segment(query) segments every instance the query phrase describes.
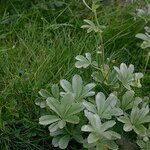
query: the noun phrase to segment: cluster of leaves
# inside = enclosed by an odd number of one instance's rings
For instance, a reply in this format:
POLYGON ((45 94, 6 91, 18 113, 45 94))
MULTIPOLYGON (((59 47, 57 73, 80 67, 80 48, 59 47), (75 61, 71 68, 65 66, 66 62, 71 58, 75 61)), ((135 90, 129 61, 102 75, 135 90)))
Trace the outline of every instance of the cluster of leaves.
MULTIPOLYGON (((39 123, 42 125, 49 125, 48 130, 49 128, 50 135, 53 136, 52 144, 56 147, 58 147, 61 149, 65 149, 68 145, 70 140, 75 140, 80 143, 82 143, 85 148, 90 149, 103 149, 107 148, 112 149, 119 149, 115 141, 121 138, 120 134, 113 131, 113 126, 119 121, 124 124, 123 129, 126 132, 132 131, 133 129, 138 136, 138 145, 149 142, 149 130, 143 125, 150 123, 150 119, 149 110, 148 100, 143 100, 139 97, 135 97, 135 93, 131 90, 127 90, 119 99, 116 94, 117 93, 112 93, 106 98, 105 94, 101 92, 97 93, 94 101, 94 96, 96 92, 93 91, 93 88, 97 85, 94 83, 90 83, 84 86, 82 78, 78 75, 74 75, 72 79, 72 84, 68 81, 64 79, 60 80, 60 85, 64 91, 60 91, 59 85, 54 84, 51 89, 51 93, 43 89, 38 93, 42 96, 41 101, 39 98, 36 102, 37 105, 48 110, 46 115, 41 116, 39 119, 39 123), (86 134, 83 132, 89 132, 88 138, 84 139, 86 134), (144 138, 144 141, 140 140, 144 138)), ((137 80, 128 80, 128 78, 135 77, 135 73, 133 73, 133 68, 131 73, 129 68, 124 64, 120 65, 126 67, 122 69, 128 69, 124 72, 128 71, 129 75, 124 74, 121 69, 117 68, 118 72, 116 72, 117 78, 117 82, 121 82, 122 88, 126 89, 123 81, 127 81, 127 84, 137 82, 137 80)), ((132 86, 137 84, 131 84, 132 86)))
POLYGON ((138 38, 142 40, 143 40, 143 44, 142 42, 141 47, 143 49, 150 48, 150 27, 145 27, 146 32, 144 33, 146 34, 140 33, 139 33, 135 36, 138 38))
MULTIPOLYGON (((36 104, 47 111, 39 118, 39 123, 42 125, 48 125, 48 127, 50 134, 53 138, 52 143, 54 147, 58 147, 61 149, 66 149, 70 141, 74 140, 83 145, 84 148, 88 149, 103 150, 108 149, 117 150, 119 147, 116 141, 119 141, 124 134, 124 132, 135 132, 137 136, 135 140, 137 144, 141 149, 145 150, 149 150, 150 140, 150 122, 149 101, 148 97, 143 98, 137 97, 134 91, 135 88, 141 88, 142 86, 139 79, 143 78, 143 73, 134 73, 134 65, 130 64, 128 67, 125 63, 120 63, 120 67, 113 66, 108 62, 104 61, 101 65, 98 61, 92 60, 92 57, 90 53, 86 53, 85 56, 81 55, 76 56, 76 60, 75 66, 78 68, 86 68, 91 67, 92 72, 91 76, 95 83, 89 83, 85 85, 80 75, 74 75, 72 79, 72 83, 64 79, 60 80, 60 84, 61 88, 56 84, 52 85, 51 92, 45 90, 41 90, 39 93, 43 98, 36 100, 36 104), (107 86, 109 89, 110 94, 106 96, 102 91, 96 91, 95 87, 100 85, 104 88, 107 86), (117 125, 118 130, 115 130, 117 125), (122 122, 122 126, 120 125, 122 122)), ((90 8, 84 0, 85 5, 95 14, 97 24, 89 20, 84 20, 87 24, 82 26, 82 28, 87 28, 88 33, 92 31, 100 33, 100 36, 105 27, 100 25, 97 21, 97 16, 96 11, 98 7, 96 0, 90 8)), ((147 40, 149 34, 143 35, 140 34, 136 36, 142 39, 147 40)), ((103 44, 101 40, 101 45, 103 48, 103 44)), ((99 53, 96 54, 99 56, 99 53)), ((146 46, 148 45, 146 42, 146 46)))
POLYGON ((148 3, 147 6, 141 9, 137 9, 137 16, 142 19, 147 23, 150 21, 150 3, 148 3))

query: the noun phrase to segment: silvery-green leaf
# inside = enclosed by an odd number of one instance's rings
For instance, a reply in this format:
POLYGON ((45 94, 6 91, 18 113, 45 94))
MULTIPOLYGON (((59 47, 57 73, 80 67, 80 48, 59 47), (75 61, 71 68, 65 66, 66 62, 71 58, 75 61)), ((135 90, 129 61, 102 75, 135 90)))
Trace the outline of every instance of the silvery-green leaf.
POLYGON ((132 130, 133 128, 132 124, 124 124, 123 128, 124 130, 124 131, 128 132, 132 130))
POLYGON ((81 67, 85 68, 89 66, 89 62, 87 63, 86 63, 82 61, 78 61, 75 63, 75 67, 78 68, 83 68, 81 67))
POLYGON ((88 143, 93 143, 98 141, 99 139, 95 134, 91 133, 90 133, 87 139, 88 141, 88 143))
POLYGON ((103 109, 106 109, 104 108, 105 106, 105 98, 106 98, 104 94, 101 92, 99 92, 96 96, 96 104, 99 115, 101 113, 103 113, 103 109))
POLYGON ((58 147, 60 145, 58 144, 61 137, 59 136, 57 136, 52 139, 52 144, 54 147, 58 147))
POLYGON ((50 132, 50 136, 57 137, 65 134, 67 133, 63 130, 57 129, 59 130, 53 131, 55 132, 50 132))
POLYGON ((72 94, 68 93, 70 94, 66 94, 61 100, 61 104, 62 114, 64 116, 66 116, 67 112, 68 112, 74 102, 74 100, 72 94))
POLYGON ((94 96, 95 94, 95 92, 93 91, 91 91, 82 96, 85 97, 83 98, 94 96))
POLYGON ((140 123, 138 124, 142 123, 141 120, 149 113, 149 109, 148 105, 146 106, 145 106, 140 109, 137 107, 133 108, 131 112, 131 119, 132 123, 137 124, 135 123, 140 123))
MULTIPOLYGON (((76 67, 79 68, 83 68, 81 67, 86 68, 91 64, 91 54, 90 53, 86 53, 85 56, 85 57, 81 55, 77 55, 75 58, 77 61, 75 64, 76 67)), ((88 30, 89 30, 89 29, 88 28, 88 30)))
POLYGON ((118 108, 120 107, 117 107, 113 108, 111 112, 112 114, 112 116, 121 116, 123 113, 122 109, 118 108))
POLYGON ((137 80, 141 80, 139 79, 143 78, 143 74, 141 73, 134 73, 134 79, 137 80))
POLYGON ((60 120, 60 118, 54 115, 44 115, 46 116, 41 116, 39 119, 39 124, 43 125, 47 125, 55 122, 59 120, 60 120))
POLYGON ((116 83, 118 79, 117 78, 117 74, 115 70, 113 69, 110 74, 108 78, 108 84, 113 84, 114 87, 114 83, 116 83))
POLYGON ((149 48, 150 46, 150 42, 148 42, 144 41, 141 45, 141 48, 144 49, 149 48))
POLYGON ((100 132, 101 125, 101 121, 100 117, 96 114, 95 115, 94 113, 93 118, 90 122, 95 132, 100 132))
POLYGON ((106 139, 111 140, 112 136, 109 131, 105 131, 103 134, 103 135, 106 139))
POLYGON ((149 140, 146 142, 145 142, 142 140, 138 140, 137 143, 140 147, 141 150, 149 150, 150 146, 150 140, 149 140))
POLYGON ((59 148, 62 149, 66 149, 70 140, 70 135, 66 135, 62 137, 61 137, 58 143, 59 144, 59 148))
POLYGON ((99 71, 94 71, 96 72, 93 72, 91 76, 92 76, 93 79, 97 82, 103 83, 102 82, 104 81, 104 77, 101 71, 97 72, 99 71))
POLYGON ((74 58, 79 61, 86 62, 87 60, 87 58, 82 55, 78 55, 74 58))
POLYGON ((150 123, 150 115, 148 116, 146 116, 141 119, 140 118, 140 122, 145 123, 150 123))
MULTIPOLYGON (((111 94, 110 95, 105 101, 104 97, 102 98, 100 97, 96 99, 97 108, 98 110, 98 114, 103 118, 110 119, 112 115, 113 109, 117 103, 117 97, 115 95, 111 94)), ((103 96, 102 95, 104 96, 102 93, 99 95, 103 96)))
POLYGON ((117 119, 117 120, 123 123, 130 124, 130 119, 126 116, 122 116, 118 118, 117 119))
POLYGON ((83 95, 86 94, 88 94, 86 93, 90 91, 97 85, 94 83, 90 83, 86 85, 83 89, 83 95))
POLYGON ((150 98, 147 96, 146 96, 143 98, 144 102, 145 102, 149 104, 150 102, 150 98))
POLYGON ((36 105, 42 107, 40 108, 44 108, 48 105, 46 105, 46 101, 44 99, 44 101, 40 99, 36 99, 35 102, 36 105))
POLYGON ((92 65, 96 67, 98 67, 98 62, 96 61, 92 61, 92 65))
POLYGON ((81 28, 90 28, 92 26, 88 25, 82 25, 81 28))
POLYGON ((134 65, 130 64, 128 68, 128 74, 132 74, 134 71, 134 65))
POLYGON ((91 126, 89 125, 83 125, 81 129, 81 131, 88 132, 92 132, 93 130, 91 126))
POLYGON ((137 125, 133 127, 133 128, 136 133, 141 135, 145 133, 146 132, 146 128, 142 125, 137 125))
POLYGON ((117 139, 121 139, 121 135, 113 131, 109 131, 112 137, 116 139, 117 137, 117 139))
POLYGON ((112 150, 118 150, 118 145, 113 141, 107 141, 107 147, 112 150))
POLYGON ((131 63, 128 68, 126 65, 127 64, 122 63, 120 66, 120 68, 116 67, 113 68, 115 69, 117 73, 117 77, 118 79, 127 90, 131 90, 131 86, 140 87, 141 87, 140 84, 140 80, 139 78, 135 78, 135 74, 137 73, 133 73, 134 71, 134 67, 131 63))
POLYGON ((89 137, 88 135, 87 142, 88 142, 87 145, 89 146, 85 146, 86 141, 84 144, 83 142, 84 147, 89 148, 95 149, 93 148, 97 147, 95 148, 100 148, 100 146, 103 150, 104 146, 106 149, 108 141, 114 140, 120 138, 121 138, 119 134, 113 131, 107 130, 110 128, 114 126, 115 125, 115 121, 109 121, 102 123, 100 117, 99 118, 98 114, 94 114, 86 110, 85 111, 85 115, 89 121, 89 124, 87 125, 82 126, 81 130, 85 132, 90 132, 89 137))
POLYGON ((39 91, 40 97, 41 95, 44 99, 45 98, 51 97, 51 95, 47 90, 42 89, 39 91))
POLYGON ((91 60, 91 54, 89 53, 85 53, 86 58, 91 62, 92 58, 91 60))
POLYGON ((70 115, 72 116, 67 116, 65 120, 67 122, 74 124, 78 124, 79 122, 79 117, 75 115, 70 115))
POLYGON ((148 37, 144 34, 142 33, 138 33, 138 35, 137 33, 135 37, 143 40, 146 41, 148 40, 148 37))
POLYGON ((83 142, 83 147, 89 150, 94 150, 92 149, 96 150, 94 149, 97 144, 95 141, 95 143, 91 143, 89 144, 86 138, 83 142))
POLYGON ((95 26, 95 25, 91 20, 85 19, 84 18, 84 22, 85 22, 91 26, 95 26))
POLYGON ((105 121, 101 127, 101 130, 102 132, 114 126, 116 123, 115 121, 107 121, 106 123, 105 121))
POLYGON ((134 91, 127 91, 123 96, 122 98, 121 107, 125 110, 131 109, 133 105, 134 101, 134 91))
POLYGON ((101 120, 99 116, 96 114, 94 114, 86 110, 84 112, 85 115, 88 119, 94 130, 97 130, 97 128, 100 128, 101 124, 101 120))
POLYGON ((60 92, 60 96, 62 97, 66 95, 66 92, 60 92))
POLYGON ((61 129, 65 127, 66 126, 66 122, 64 120, 60 120, 59 122, 58 120, 58 127, 61 129))
POLYGON ((77 103, 73 104, 67 112, 68 115, 74 115, 82 111, 83 109, 83 105, 82 107, 81 103, 77 103))
POLYGON ((74 139, 79 143, 83 143, 83 139, 84 140, 82 136, 83 135, 77 134, 78 135, 74 134, 73 136, 73 140, 74 139))
POLYGON ((91 26, 89 29, 88 27, 87 33, 89 33, 93 31, 94 30, 91 26))
POLYGON ((87 110, 91 112, 96 113, 96 109, 94 105, 92 103, 85 101, 84 100, 83 104, 87 110))
POLYGON ((147 33, 150 33, 150 27, 147 26, 143 29, 145 29, 147 33))
POLYGON ((59 86, 57 84, 53 84, 51 89, 52 93, 55 98, 59 98, 60 94, 59 96, 59 86))
POLYGON ((46 99, 46 103, 49 107, 49 108, 59 115, 60 116, 61 116, 60 103, 61 102, 57 101, 58 100, 52 97, 50 97, 46 99))
POLYGON ((72 92, 72 87, 69 81, 68 81, 64 79, 62 79, 61 81, 60 79, 60 83, 61 87, 66 91, 64 92, 72 92))
POLYGON ((50 132, 55 132, 59 127, 58 126, 58 122, 54 122, 56 123, 52 123, 48 128, 50 132))
POLYGON ((73 91, 77 97, 82 93, 83 86, 83 82, 81 77, 78 75, 74 75, 72 81, 72 85, 73 91))
POLYGON ((66 87, 69 87, 65 84, 65 85, 64 87, 62 84, 62 86, 65 91, 66 92, 60 92, 60 95, 63 97, 68 93, 72 94, 74 100, 80 102, 84 100, 84 98, 89 97, 95 95, 95 92, 90 90, 93 90, 91 89, 95 87, 95 84, 94 83, 90 83, 84 86, 83 83, 82 78, 78 75, 77 74, 73 76, 72 81, 72 85, 67 81, 66 83, 66 79, 65 82, 67 85, 68 83, 71 90, 68 90, 66 87))

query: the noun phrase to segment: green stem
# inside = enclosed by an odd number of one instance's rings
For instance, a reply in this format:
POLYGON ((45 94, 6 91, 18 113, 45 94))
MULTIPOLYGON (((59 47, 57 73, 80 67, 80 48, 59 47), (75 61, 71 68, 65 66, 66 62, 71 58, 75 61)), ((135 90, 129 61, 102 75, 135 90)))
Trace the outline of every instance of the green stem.
POLYGON ((147 68, 150 57, 150 53, 149 51, 146 59, 146 62, 144 70, 144 75, 146 72, 147 68))
POLYGON ((83 0, 83 2, 88 9, 92 10, 89 5, 84 1, 86 0, 83 0))
POLYGON ((96 65, 95 67, 92 63, 91 65, 92 67, 100 71, 102 70, 98 67, 96 65))
MULTIPOLYGON (((98 48, 97 54, 98 56, 98 58, 102 59, 102 66, 104 66, 105 57, 104 48, 103 40, 101 31, 99 31, 100 45, 98 48), (100 52, 101 52, 101 53, 100 54, 100 52)), ((98 27, 99 29, 100 27, 100 25, 98 19, 96 10, 95 9, 94 14, 96 23, 98 27)))

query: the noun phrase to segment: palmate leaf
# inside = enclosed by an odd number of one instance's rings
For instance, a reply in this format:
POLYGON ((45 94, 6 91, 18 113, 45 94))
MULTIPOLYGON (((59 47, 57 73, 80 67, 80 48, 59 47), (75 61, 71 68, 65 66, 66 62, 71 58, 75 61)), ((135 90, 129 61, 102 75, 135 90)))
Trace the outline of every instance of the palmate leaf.
POLYGON ((137 143, 139 146, 141 150, 149 150, 150 148, 150 141, 148 140, 149 141, 138 140, 137 143))
POLYGON ((38 97, 35 101, 35 104, 38 106, 40 106, 40 108, 45 108, 47 105, 45 99, 43 102, 43 99, 39 98, 38 97))
POLYGON ((63 97, 61 99, 57 99, 53 97, 48 97, 46 100, 46 104, 50 109, 53 113, 53 115, 47 115, 40 117, 39 122, 42 125, 49 125, 49 131, 52 132, 57 131, 55 130, 61 129, 65 127, 67 123, 78 124, 79 122, 79 117, 76 115, 83 110, 83 106, 79 103, 76 103, 73 98, 72 96, 73 95, 68 93, 63 97))
POLYGON ((107 119, 111 119, 112 116, 119 116, 123 114, 123 111, 119 108, 116 106, 118 99, 114 94, 110 94, 108 98, 106 99, 105 95, 101 92, 99 92, 96 96, 95 100, 96 102, 96 106, 93 104, 89 102, 85 101, 84 100, 83 104, 87 110, 91 112, 96 113, 102 118, 107 119))
POLYGON ((84 98, 95 95, 95 92, 91 90, 96 86, 94 83, 90 83, 84 86, 83 83, 82 78, 78 75, 74 75, 72 79, 72 84, 68 81, 64 79, 63 78, 60 82, 61 87, 64 89, 64 92, 61 92, 61 96, 63 96, 67 94, 67 93, 71 93, 73 96, 76 102, 77 100, 78 102, 83 100, 84 98))
POLYGON ((47 105, 45 99, 49 98, 50 97, 59 98, 60 96, 59 92, 59 88, 57 84, 53 84, 51 88, 51 93, 44 89, 42 89, 39 91, 39 95, 43 98, 42 99, 38 98, 35 100, 35 104, 41 107, 41 108, 45 108, 47 105))
MULTIPOLYGON (((95 135, 89 135, 92 136, 96 135, 94 136, 99 137, 99 139, 103 137, 104 138, 111 140, 113 137, 118 138, 120 138, 120 135, 115 132, 111 131, 108 131, 108 129, 114 126, 116 122, 114 121, 110 121, 112 120, 102 123, 100 117, 99 118, 98 114, 94 114, 85 110, 85 115, 88 119, 89 121, 89 125, 86 125, 82 126, 81 130, 86 132, 90 132, 94 134, 95 135)), ((90 142, 93 143, 95 142, 90 142)))
POLYGON ((82 25, 81 28, 87 28, 87 33, 89 33, 93 31, 98 32, 99 31, 98 28, 91 20, 86 19, 83 21, 87 24, 86 25, 82 25))
POLYGON ((117 88, 118 87, 118 83, 117 80, 118 82, 117 75, 117 74, 115 70, 113 69, 111 72, 110 68, 108 71, 107 67, 105 71, 104 69, 99 71, 94 71, 91 76, 92 76, 93 79, 97 82, 102 83, 108 86, 111 86, 113 88, 117 88))
POLYGON ((92 77, 96 82, 103 83, 105 78, 102 73, 101 71, 94 71, 91 76, 92 76, 92 77))
POLYGON ((143 141, 148 141, 150 137, 150 123, 149 126, 144 135, 140 136, 143 138, 143 141))
POLYGON ((141 73, 134 73, 134 67, 131 63, 128 68, 127 65, 123 63, 121 63, 120 68, 116 67, 113 68, 115 69, 117 73, 117 77, 118 79, 123 85, 127 90, 131 90, 131 86, 138 87, 140 88, 141 87, 140 80, 143 76, 143 74, 141 73))
POLYGON ((149 107, 148 105, 144 106, 144 104, 140 110, 137 106, 133 107, 131 112, 130 116, 125 115, 118 118, 118 122, 119 121, 121 122, 125 124, 124 125, 123 129, 127 132, 133 130, 138 134, 143 135, 145 135, 146 129, 144 126, 145 123, 149 123, 150 121, 150 115, 148 114, 149 112, 149 107))
MULTIPOLYGON (((89 147, 93 148, 91 147, 99 147, 100 145, 101 149, 105 144, 105 147, 111 147, 108 143, 115 139, 121 138, 119 134, 113 131, 109 130, 110 128, 114 126, 116 122, 111 120, 106 122, 102 123, 100 117, 99 118, 98 114, 94 114, 86 110, 85 111, 85 115, 88 119, 89 120, 89 124, 85 125, 82 126, 81 130, 85 132, 89 132, 89 134, 87 138, 87 148, 89 147), (108 142, 105 142, 106 141, 108 142)), ((84 145, 85 147, 85 144, 84 145)))
POLYGON ((150 33, 149 35, 150 31, 149 33, 150 28, 149 27, 145 27, 146 33, 145 34, 141 33, 136 34, 136 36, 135 37, 140 39, 144 41, 143 42, 141 45, 141 48, 144 49, 148 48, 149 46, 150 48, 150 33))
POLYGON ((137 9, 137 16, 142 19, 147 23, 150 21, 150 5, 148 2, 148 5, 143 9, 137 9), (146 9, 145 10, 145 8, 146 8, 146 9))
POLYGON ((52 145, 55 147, 59 147, 61 149, 66 149, 69 143, 69 142, 71 139, 70 135, 68 134, 63 130, 60 130, 53 132, 49 135, 54 136, 52 140, 52 145))
POLYGON ((59 147, 61 149, 66 149, 69 143, 69 141, 73 139, 80 143, 84 142, 83 141, 83 139, 80 128, 77 126, 75 127, 67 127, 67 131, 65 128, 60 130, 59 128, 57 131, 53 132, 50 133, 51 137, 52 135, 53 137, 52 143, 54 147, 59 147), (69 133, 68 132, 68 131, 72 133, 71 134, 69 133))
POLYGON ((75 67, 78 68, 83 68, 81 67, 86 68, 91 65, 92 61, 91 58, 91 54, 89 53, 85 53, 85 57, 81 55, 78 55, 74 58, 78 61, 75 63, 75 67))
MULTIPOLYGON (((87 29, 87 33, 89 33, 93 31, 96 32, 101 32, 102 34, 103 30, 107 27, 103 25, 96 26, 98 25, 94 25, 96 24, 90 20, 86 19, 83 21, 87 24, 81 26, 81 28, 86 28, 87 29)), ((95 9, 97 6, 98 5, 93 5, 93 9, 95 9)))
POLYGON ((136 107, 134 106, 138 106, 138 104, 142 102, 142 99, 138 97, 135 98, 134 95, 135 94, 134 91, 128 91, 123 95, 122 100, 120 103, 122 103, 120 105, 122 106, 120 106, 124 111, 125 109, 125 111, 133 108, 133 106, 136 107))

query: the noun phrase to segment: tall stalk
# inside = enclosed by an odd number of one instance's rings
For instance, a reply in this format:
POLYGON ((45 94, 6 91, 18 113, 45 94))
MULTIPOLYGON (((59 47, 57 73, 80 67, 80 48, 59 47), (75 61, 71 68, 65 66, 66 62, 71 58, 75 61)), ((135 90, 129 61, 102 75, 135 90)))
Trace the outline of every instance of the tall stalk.
MULTIPOLYGON (((97 48, 97 55, 98 61, 97 59, 100 68, 101 64, 99 63, 102 62, 102 67, 104 67, 105 61, 105 54, 103 40, 102 35, 102 31, 100 30, 100 26, 97 15, 97 12, 95 8, 94 9, 92 5, 92 8, 87 4, 85 0, 83 0, 83 2, 87 8, 91 10, 94 14, 96 24, 99 30, 98 33, 100 41, 100 44, 97 48)), ((93 5, 95 5, 96 7, 96 5, 93 1, 93 5)))
MULTIPOLYGON (((99 56, 101 60, 102 58, 102 66, 104 66, 105 61, 105 57, 104 46, 103 42, 102 33, 101 31, 97 32, 100 34, 98 34, 100 39, 100 46, 98 46, 98 50, 97 52, 98 58, 99 56)), ((100 27, 100 25, 98 19, 96 10, 95 9, 94 14, 96 23, 98 27, 99 29, 100 27)))

